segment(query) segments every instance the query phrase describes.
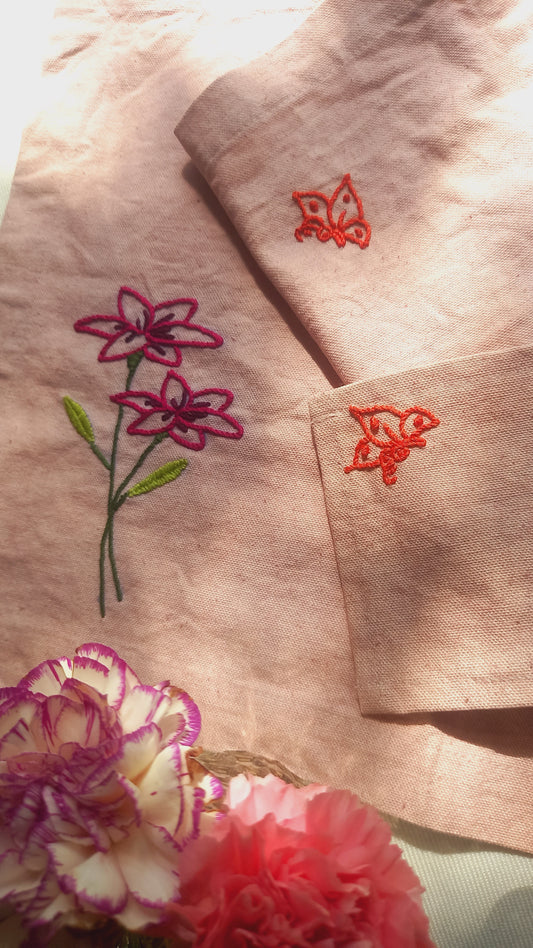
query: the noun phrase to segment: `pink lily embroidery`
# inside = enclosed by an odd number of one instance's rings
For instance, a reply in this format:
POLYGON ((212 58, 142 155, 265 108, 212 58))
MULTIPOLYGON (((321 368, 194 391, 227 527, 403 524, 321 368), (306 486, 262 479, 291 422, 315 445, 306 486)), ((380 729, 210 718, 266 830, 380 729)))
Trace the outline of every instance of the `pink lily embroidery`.
POLYGON ((243 428, 226 410, 233 401, 233 393, 228 390, 216 388, 193 391, 184 378, 173 371, 169 371, 164 380, 159 395, 148 391, 125 391, 109 397, 113 402, 134 409, 140 415, 127 428, 128 433, 149 436, 168 435, 176 442, 192 450, 198 451, 205 447, 206 433, 235 439, 242 438, 243 428))
POLYGON ((87 412, 79 403, 69 396, 62 398, 65 410, 71 424, 108 473, 107 513, 99 547, 99 603, 101 617, 106 615, 106 558, 109 562, 117 600, 122 601, 123 595, 114 549, 114 525, 116 515, 122 506, 170 483, 180 476, 189 465, 184 457, 169 460, 136 483, 131 483, 151 455, 167 438, 194 451, 199 451, 205 446, 207 434, 236 439, 242 438, 243 428, 226 410, 233 402, 233 393, 226 389, 212 388, 194 392, 183 378, 174 371, 168 371, 158 394, 145 390, 133 389, 133 380, 145 357, 154 362, 173 367, 180 365, 182 359, 181 346, 217 348, 224 342, 220 335, 191 321, 199 303, 194 298, 180 298, 153 306, 143 295, 122 285, 118 294, 118 315, 96 315, 79 319, 75 324, 76 331, 98 336, 107 340, 98 357, 100 362, 126 359, 127 369, 124 391, 109 397, 119 406, 110 451, 102 450, 87 412), (119 445, 125 408, 133 408, 139 415, 128 427, 128 433, 150 436, 151 440, 127 473, 119 462, 119 445))
POLYGON ((187 346, 209 348, 218 348, 224 340, 215 332, 191 321, 198 307, 197 299, 181 298, 164 302, 154 306, 144 297, 133 289, 123 286, 118 293, 118 315, 92 315, 75 321, 74 327, 77 332, 93 334, 107 340, 98 357, 100 362, 124 359, 135 353, 143 354, 150 360, 174 367, 180 366, 182 359, 181 348, 187 346))
POLYGON ((397 465, 409 457, 412 447, 422 448, 426 447, 426 439, 421 435, 441 424, 440 420, 427 409, 415 406, 402 411, 391 405, 375 405, 370 407, 360 408, 349 405, 349 411, 358 422, 364 433, 355 446, 353 462, 344 468, 345 473, 380 467, 385 485, 393 485, 397 479, 397 465))

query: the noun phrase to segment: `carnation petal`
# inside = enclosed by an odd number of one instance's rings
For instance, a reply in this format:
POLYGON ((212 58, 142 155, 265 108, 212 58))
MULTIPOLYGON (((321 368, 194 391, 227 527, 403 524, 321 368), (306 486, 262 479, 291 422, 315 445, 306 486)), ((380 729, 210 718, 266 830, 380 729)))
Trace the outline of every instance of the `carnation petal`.
POLYGON ((109 672, 107 694, 109 704, 114 708, 120 707, 125 695, 135 687, 141 684, 136 674, 122 658, 110 647, 97 643, 88 643, 76 649, 76 655, 87 657, 107 667, 109 672))
POLYGON ((198 785, 204 792, 204 804, 208 804, 215 800, 221 799, 224 795, 224 787, 220 780, 217 777, 210 773, 206 773, 205 777, 200 781, 198 785))
POLYGON ((39 709, 39 702, 31 696, 26 697, 21 691, 17 701, 17 696, 8 699, 7 706, 0 717, 0 737, 4 736, 11 731, 14 726, 20 721, 29 724, 34 716, 35 712, 39 709))
POLYGON ((158 721, 171 702, 166 695, 152 687, 143 685, 138 685, 126 697, 120 709, 119 716, 125 733, 132 733, 142 726, 158 721))
POLYGON ((120 773, 133 781, 149 766, 158 753, 161 743, 161 732, 157 724, 153 723, 140 728, 125 737, 123 741, 121 758, 117 761, 116 766, 120 773))
POLYGON ((23 892, 28 892, 37 888, 40 880, 41 873, 32 873, 20 858, 18 854, 13 851, 7 851, 0 856, 0 899, 7 899, 23 892))
POLYGON ((5 761, 12 757, 22 753, 36 751, 44 748, 38 747, 26 721, 18 720, 14 726, 0 741, 0 759, 5 761))
POLYGON ((0 689, 0 900, 7 894, 29 933, 27 944, 46 944, 63 925, 91 926, 103 913, 139 930, 162 921, 169 901, 179 896, 178 853, 199 829, 207 798, 218 795, 220 785, 199 766, 189 768, 188 747, 195 740, 201 724, 198 708, 189 696, 166 681, 154 687, 144 686, 130 668, 111 648, 90 642, 77 649, 74 661, 64 658, 41 663, 15 687, 0 689))
POLYGON ((63 658, 61 659, 48 660, 41 663, 33 669, 21 680, 20 685, 24 686, 29 691, 35 694, 40 694, 46 696, 50 696, 58 693, 65 679, 71 675, 71 663, 69 659, 63 658))
MULTIPOLYGON (((59 749, 63 743, 76 742, 84 747, 96 747, 100 743, 102 732, 102 722, 100 710, 93 702, 89 701, 78 703, 63 695, 52 695, 40 708, 41 725, 47 741, 49 750, 53 751, 59 749)), ((35 731, 36 719, 31 730, 35 731)))
POLYGON ((183 797, 185 790, 183 783, 183 777, 188 779, 188 774, 179 745, 169 745, 159 753, 143 776, 138 785, 143 813, 146 820, 164 828, 172 837, 178 828, 182 819, 184 802, 183 797))
POLYGON ((117 914, 117 919, 128 931, 139 931, 151 925, 156 925, 162 921, 162 914, 161 909, 148 908, 142 905, 130 896, 127 904, 124 910, 117 914))
MULTIPOLYGON (((112 850, 106 853, 96 852, 87 858, 87 851, 81 847, 58 843, 52 849, 60 884, 64 891, 75 893, 76 897, 105 914, 111 915, 121 911, 126 906, 128 894, 127 886, 119 865, 112 850)), ((145 869, 149 863, 145 863, 145 869)))
POLYGON ((201 715, 198 707, 191 697, 185 692, 170 686, 164 689, 164 693, 169 697, 170 702, 158 719, 158 723, 162 733, 162 737, 166 743, 171 737, 180 743, 191 747, 201 730, 201 715))
POLYGON ((93 659, 86 656, 75 656, 73 664, 73 678, 79 681, 87 684, 96 690, 102 695, 107 695, 108 689, 109 670, 105 665, 93 659))
POLYGON ((25 689, 18 685, 16 686, 11 686, 0 688, 0 714, 4 713, 4 709, 8 708, 23 695, 25 689))
POLYGON ((171 900, 177 898, 179 891, 179 876, 170 859, 166 859, 161 851, 153 846, 142 832, 137 832, 114 847, 115 854, 129 889, 133 896, 144 905, 148 907, 163 907, 171 900))
POLYGON ((60 892, 53 899, 43 902, 42 906, 36 913, 34 909, 34 919, 37 924, 42 925, 50 923, 59 916, 67 916, 75 910, 76 906, 73 897, 69 894, 60 892))

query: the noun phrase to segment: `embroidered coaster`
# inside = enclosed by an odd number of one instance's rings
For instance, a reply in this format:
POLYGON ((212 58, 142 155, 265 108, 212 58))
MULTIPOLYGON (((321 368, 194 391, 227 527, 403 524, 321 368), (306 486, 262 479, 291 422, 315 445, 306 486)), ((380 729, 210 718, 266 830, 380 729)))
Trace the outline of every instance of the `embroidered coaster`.
POLYGON ((533 702, 533 677, 531 673, 531 577, 533 536, 530 464, 533 427, 530 410, 533 349, 519 349, 451 362, 340 388, 312 402, 311 420, 354 650, 360 706, 364 713, 404 713, 416 711, 530 706, 533 702))

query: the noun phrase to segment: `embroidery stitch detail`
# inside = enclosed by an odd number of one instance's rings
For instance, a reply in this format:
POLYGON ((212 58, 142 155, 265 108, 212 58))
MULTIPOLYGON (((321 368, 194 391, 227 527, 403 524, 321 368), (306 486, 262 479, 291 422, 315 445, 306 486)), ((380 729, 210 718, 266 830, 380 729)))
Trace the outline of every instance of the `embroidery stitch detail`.
POLYGON ((132 422, 127 429, 128 433, 150 436, 159 435, 168 435, 179 444, 196 451, 205 448, 205 434, 209 433, 228 438, 241 438, 243 433, 242 426, 224 410, 233 402, 233 393, 228 390, 216 388, 193 391, 184 378, 170 370, 166 376, 159 395, 145 391, 127 391, 110 396, 111 401, 132 408, 138 412, 140 417, 132 422))
POLYGON ((304 219, 294 232, 296 239, 301 242, 307 237, 315 234, 318 240, 325 243, 333 237, 338 247, 343 247, 349 242, 356 244, 362 249, 368 246, 371 235, 371 225, 365 220, 362 202, 354 187, 348 172, 330 198, 325 194, 317 191, 294 191, 292 197, 298 203, 304 219))
POLYGON ((190 321, 199 306, 195 298, 179 298, 153 306, 144 296, 127 287, 121 287, 118 294, 118 315, 95 315, 78 319, 74 325, 76 332, 92 334, 108 340, 99 353, 98 361, 116 361, 138 352, 145 355, 148 359, 173 367, 180 366, 182 359, 181 347, 189 346, 207 348, 216 348, 223 344, 223 338, 211 330, 190 321), (176 317, 180 310, 186 310, 186 314, 181 318, 176 317))
POLYGON ((75 431, 83 438, 109 474, 107 514, 99 550, 99 600, 101 617, 105 616, 106 555, 109 561, 117 599, 121 601, 123 597, 114 551, 114 522, 116 513, 124 503, 166 485, 181 475, 189 463, 183 458, 169 461, 130 487, 131 482, 150 454, 167 436, 186 448, 197 451, 205 447, 206 433, 236 439, 243 437, 243 427, 224 410, 232 403, 234 396, 230 390, 216 388, 193 391, 184 378, 171 370, 167 372, 159 394, 144 390, 132 391, 133 379, 143 357, 166 366, 179 366, 182 360, 181 346, 216 348, 223 344, 223 338, 213 331, 190 321, 198 306, 196 299, 180 298, 153 306, 144 296, 127 287, 121 287, 118 294, 118 315, 94 315, 77 320, 73 327, 77 331, 99 336, 108 340, 97 357, 100 362, 126 359, 128 372, 124 391, 109 397, 118 407, 110 457, 106 456, 97 444, 93 427, 86 412, 80 404, 68 396, 63 399, 64 408, 75 431), (127 433, 151 436, 152 440, 117 486, 119 440, 125 407, 136 409, 140 416, 128 426, 127 433), (188 310, 183 318, 176 318, 181 308, 188 310))
POLYGON ((349 411, 360 424, 365 434, 356 444, 353 462, 344 468, 345 473, 381 467, 383 482, 389 486, 397 481, 397 466, 409 456, 411 448, 416 447, 422 448, 427 445, 422 433, 430 430, 440 424, 440 420, 429 410, 416 406, 409 408, 403 412, 391 405, 375 405, 370 407, 360 408, 349 405, 349 411))

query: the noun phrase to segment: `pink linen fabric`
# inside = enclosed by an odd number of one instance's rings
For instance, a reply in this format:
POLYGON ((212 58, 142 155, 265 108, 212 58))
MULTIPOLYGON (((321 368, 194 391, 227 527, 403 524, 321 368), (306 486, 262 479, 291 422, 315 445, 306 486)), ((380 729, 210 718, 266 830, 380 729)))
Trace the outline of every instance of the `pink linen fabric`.
MULTIPOLYGON (((397 713, 531 706, 533 697, 530 575, 532 540, 527 404, 531 404, 531 374, 523 376, 522 347, 532 343, 531 189, 533 165, 533 14, 530 5, 511 0, 486 0, 480 3, 414 0, 327 0, 290 39, 257 62, 220 79, 200 97, 180 123, 176 133, 223 204, 254 257, 291 306, 344 382, 372 384, 320 397, 320 410, 312 408, 331 526, 354 646, 360 705, 364 712, 397 713), (377 477, 338 477, 357 441, 356 425, 346 412, 352 396, 366 404, 389 404, 389 374, 498 349, 510 350, 492 382, 493 364, 473 362, 471 386, 465 389, 454 366, 409 376, 422 405, 442 404, 442 424, 418 459, 402 464, 397 483, 387 486, 377 477), (365 220, 347 229, 359 240, 342 246, 343 223, 358 212, 346 185, 327 215, 324 197, 332 197, 349 172, 365 220), (340 423, 345 461, 326 441, 337 438, 340 423), (346 409, 343 424, 336 421, 341 403, 346 409), (327 233, 336 224, 338 240, 327 233)), ((399 387, 399 410, 413 404, 410 387, 399 387)))
MULTIPOLYGON (((215 750, 243 747, 278 759, 309 780, 350 788, 382 810, 431 827, 533 852, 530 793, 533 776, 530 709, 381 717, 361 715, 346 614, 309 419, 308 400, 332 391, 340 379, 257 265, 172 133, 177 114, 184 114, 197 94, 231 62, 206 58, 202 19, 193 8, 156 2, 69 2, 57 11, 54 46, 45 68, 46 105, 26 132, 0 241, 1 273, 0 307, 4 324, 1 518, 2 684, 13 684, 39 660, 94 639, 115 648, 149 682, 169 677, 191 694, 203 713, 203 745, 215 750), (68 394, 87 410, 100 445, 110 449, 117 411, 109 396, 124 391, 126 362, 97 362, 104 340, 73 331, 75 321, 97 314, 117 314, 117 292, 122 285, 133 287, 154 305, 182 297, 198 299, 197 321, 225 339, 215 350, 184 349, 181 371, 194 390, 216 387, 233 391, 232 413, 245 430, 241 440, 209 437, 204 450, 186 454, 190 466, 175 483, 125 503, 115 518, 115 544, 125 593, 121 603, 109 593, 105 620, 98 611, 98 548, 106 515, 108 474, 67 421, 61 399, 68 394)), ((119 447, 121 473, 130 470, 142 447, 123 425, 119 447)), ((175 446, 166 441, 154 450, 147 472, 176 458, 175 446)), ((161 382, 160 366, 146 362, 138 370, 143 385, 154 391, 161 382)))
POLYGON ((354 646, 359 703, 365 714, 402 713, 421 710, 454 710, 461 695, 463 709, 533 705, 533 677, 531 673, 531 641, 532 509, 528 475, 533 429, 526 405, 531 404, 533 349, 522 349, 471 357, 343 387, 312 400, 311 413, 313 435, 320 462, 328 513, 354 646), (363 434, 360 415, 353 415, 353 406, 379 406, 365 417, 383 418, 396 431, 395 416, 378 408, 383 404, 403 409, 426 404, 439 424, 422 432, 422 443, 409 444, 407 458, 397 461, 394 484, 387 483, 387 466, 351 468, 354 449, 363 434))

